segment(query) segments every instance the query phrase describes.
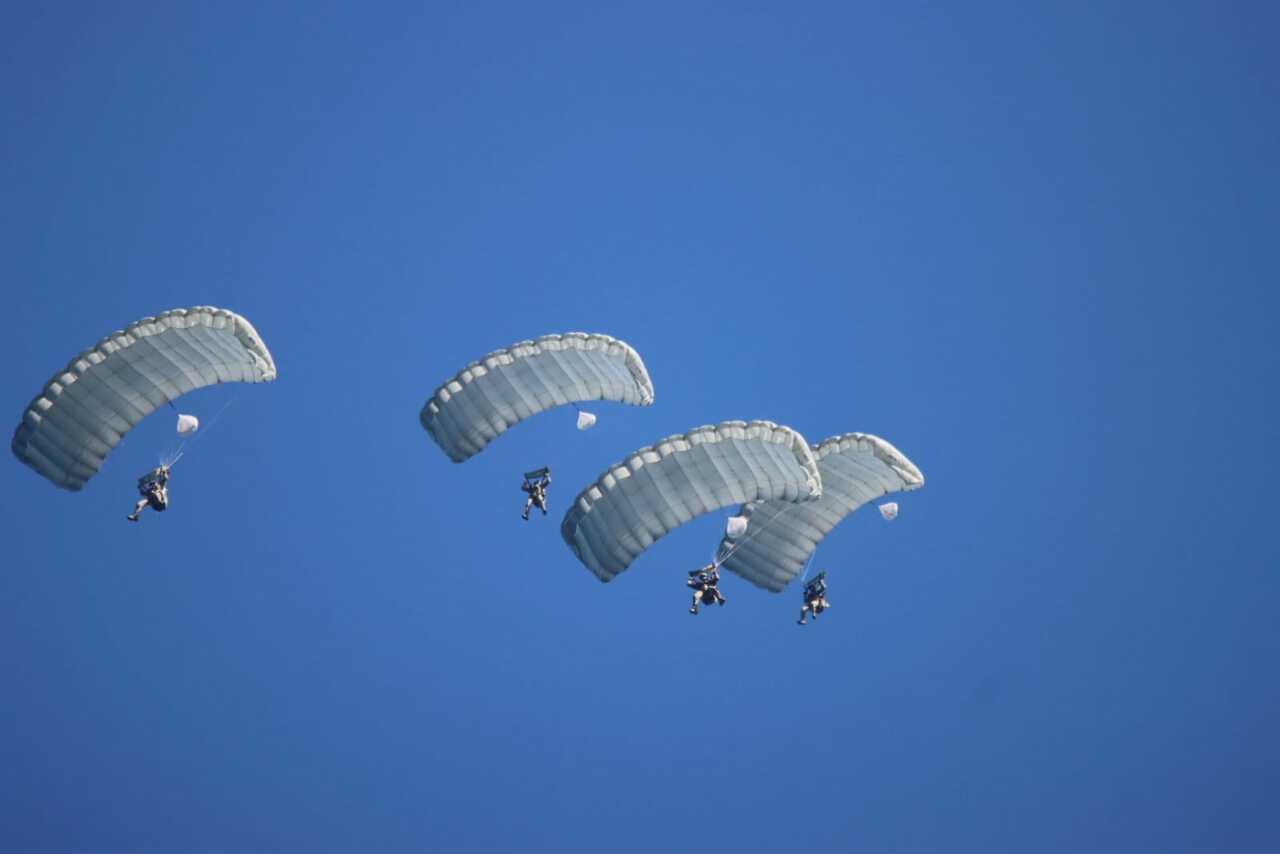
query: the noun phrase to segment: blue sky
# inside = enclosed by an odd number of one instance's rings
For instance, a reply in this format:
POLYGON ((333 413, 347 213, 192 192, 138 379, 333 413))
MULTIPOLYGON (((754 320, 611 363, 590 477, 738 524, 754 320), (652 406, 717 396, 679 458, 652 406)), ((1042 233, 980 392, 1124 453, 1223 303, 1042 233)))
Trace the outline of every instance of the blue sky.
POLYGON ((13 421, 51 373, 107 332, 161 309, 211 303, 248 315, 276 355, 275 385, 201 390, 182 405, 206 419, 233 402, 175 473, 172 511, 128 526, 134 478, 171 442, 171 417, 159 414, 133 432, 82 494, 60 493, 14 460, 0 467, 0 673, 0 826, 13 851, 340 852, 450 850, 1274 851, 1277 847, 1277 548, 1272 534, 1278 169, 1276 11, 1261 4, 807 4, 467 4, 466 11, 416 4, 13 5, 0 14, 0 249, 10 323, 0 345, 0 388, 13 421), (848 518, 818 550, 834 607, 815 627, 796 628, 797 591, 772 595, 727 578, 728 607, 691 619, 682 578, 715 544, 722 518, 701 518, 663 540, 612 585, 600 585, 559 541, 558 518, 571 494, 631 449, 696 425, 740 418, 786 422, 813 440, 856 429, 886 437, 927 475, 891 526, 865 511, 848 518), (518 339, 577 329, 622 336, 643 354, 658 391, 652 409, 599 405, 600 425, 584 434, 559 410, 517 427, 465 466, 450 464, 417 425, 425 396, 468 360, 518 339), (552 516, 520 524, 519 472, 553 465, 552 516))

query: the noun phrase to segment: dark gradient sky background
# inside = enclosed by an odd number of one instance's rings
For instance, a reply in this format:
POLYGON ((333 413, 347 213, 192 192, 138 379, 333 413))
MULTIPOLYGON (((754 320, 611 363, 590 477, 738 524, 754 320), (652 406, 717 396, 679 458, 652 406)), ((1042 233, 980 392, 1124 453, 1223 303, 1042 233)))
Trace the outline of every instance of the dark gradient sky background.
POLYGON ((1280 851, 1275 501, 1280 102, 1274 6, 1242 3, 891 4, 679 4, 303 4, 9 4, 0 15, 0 240, 7 323, 0 345, 0 403, 13 422, 49 375, 105 333, 158 310, 207 302, 251 317, 276 356, 277 384, 198 391, 182 407, 206 418, 235 401, 176 471, 171 512, 126 525, 134 479, 170 441, 171 413, 143 423, 81 494, 60 493, 12 459, 0 466, 0 847, 13 852, 790 851, 1280 851), (681 579, 716 543, 721 518, 703 518, 662 541, 612 585, 599 585, 559 541, 558 519, 572 493, 629 450, 696 425, 737 418, 787 422, 813 441, 855 429, 889 438, 927 475, 894 524, 856 513, 820 547, 835 607, 815 627, 795 627, 796 590, 775 596, 727 578, 728 607, 691 619, 681 579), (578 329, 616 334, 641 350, 658 389, 652 409, 600 406, 597 429, 579 434, 560 410, 516 428, 466 466, 451 465, 420 429, 416 414, 433 387, 472 358, 524 337, 578 329), (553 465, 553 516, 519 524, 518 472, 553 465))

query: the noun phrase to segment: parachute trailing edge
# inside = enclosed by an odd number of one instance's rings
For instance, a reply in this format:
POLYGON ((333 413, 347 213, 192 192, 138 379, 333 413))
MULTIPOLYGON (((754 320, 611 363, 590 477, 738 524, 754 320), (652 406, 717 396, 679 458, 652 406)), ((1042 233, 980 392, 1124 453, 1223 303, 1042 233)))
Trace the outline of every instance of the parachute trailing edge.
MULTIPOLYGON (((575 332, 519 342, 471 363, 433 392, 419 414, 423 428, 454 462, 466 461, 515 424, 553 407, 591 400, 603 400, 638 406, 650 406, 654 400, 653 384, 638 353, 629 344, 607 335, 575 332)), ((594 424, 594 415, 578 419, 579 430, 594 424)))
POLYGON ((54 375, 28 406, 10 444, 15 457, 61 488, 77 492, 98 471, 108 454, 134 426, 157 408, 197 388, 224 382, 268 383, 277 377, 275 362, 250 321, 228 310, 207 306, 178 309, 142 319, 110 335, 72 360, 65 369, 54 375))
POLYGON ((766 421, 728 421, 668 437, 642 448, 605 470, 596 481, 581 491, 561 522, 561 536, 577 558, 605 583, 626 569, 640 553, 673 529, 698 516, 737 503, 756 501, 805 502, 816 500, 822 493, 821 475, 811 449, 800 434, 790 428, 766 421))
POLYGON ((748 501, 739 510, 737 515, 749 518, 749 532, 741 538, 723 537, 717 555, 724 555, 723 566, 754 584, 778 593, 799 574, 818 544, 841 520, 864 504, 886 494, 914 490, 924 485, 924 478, 919 469, 890 443, 871 434, 848 433, 827 439, 811 448, 823 482, 823 493, 817 501, 801 504, 776 501, 748 501))

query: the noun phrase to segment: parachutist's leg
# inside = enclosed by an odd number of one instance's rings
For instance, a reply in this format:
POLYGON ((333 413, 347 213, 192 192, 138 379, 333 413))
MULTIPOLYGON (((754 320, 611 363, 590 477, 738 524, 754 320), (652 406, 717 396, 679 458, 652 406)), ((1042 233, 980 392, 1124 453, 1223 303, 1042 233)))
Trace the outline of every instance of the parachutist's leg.
POLYGON ((690 613, 696 615, 698 612, 699 601, 703 598, 704 591, 699 589, 693 593, 692 602, 690 609, 690 613))
POLYGON ((141 511, 148 506, 148 500, 144 497, 136 503, 135 507, 132 513, 127 517, 129 521, 137 522, 139 519, 141 511))
POLYGON ((798 625, 806 625, 806 616, 809 610, 809 606, 806 604, 801 610, 800 618, 798 621, 798 625))
POLYGON ((530 511, 533 503, 533 499, 529 498, 526 502, 522 514, 522 518, 526 521, 528 520, 530 511))

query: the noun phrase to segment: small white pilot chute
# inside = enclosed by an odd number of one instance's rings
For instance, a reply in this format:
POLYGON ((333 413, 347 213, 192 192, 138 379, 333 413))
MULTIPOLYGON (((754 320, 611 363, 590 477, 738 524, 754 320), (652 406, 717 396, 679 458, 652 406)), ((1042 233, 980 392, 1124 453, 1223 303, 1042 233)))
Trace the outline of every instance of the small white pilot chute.
POLYGON ((182 436, 189 436, 195 432, 199 427, 199 421, 197 417, 193 415, 179 413, 176 428, 178 434, 182 436))
POLYGON ((883 519, 890 522, 898 516, 899 506, 896 502, 889 502, 877 506, 883 519))
POLYGON ((748 518, 744 516, 734 516, 727 519, 726 526, 726 537, 730 539, 736 539, 746 532, 748 525, 748 518))
POLYGON ((587 411, 579 410, 577 416, 577 429, 581 431, 588 430, 596 424, 597 416, 587 411))

